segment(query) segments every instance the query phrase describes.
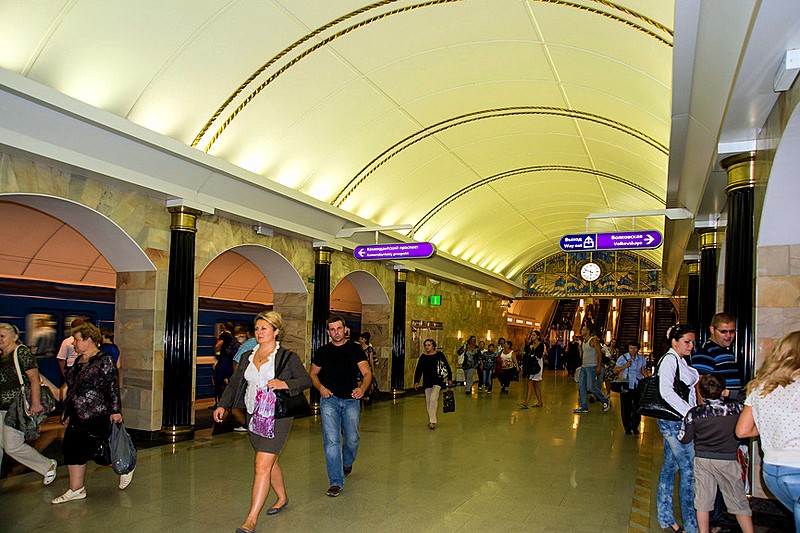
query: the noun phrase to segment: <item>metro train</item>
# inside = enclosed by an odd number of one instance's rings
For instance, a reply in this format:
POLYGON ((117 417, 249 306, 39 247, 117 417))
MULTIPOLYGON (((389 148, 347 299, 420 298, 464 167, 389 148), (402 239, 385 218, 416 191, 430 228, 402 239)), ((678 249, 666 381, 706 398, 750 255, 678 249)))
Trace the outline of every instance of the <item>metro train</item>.
MULTIPOLYGON (((14 324, 20 331, 20 339, 36 353, 40 372, 56 386, 60 386, 63 381, 55 356, 62 340, 69 334, 70 324, 75 318, 83 318, 100 327, 114 327, 115 289, 18 279, 0 278, 0 321, 14 324)), ((255 315, 271 306, 247 302, 236 302, 199 297, 198 305, 197 336, 196 399, 213 398, 212 372, 214 361, 214 347, 220 323, 231 322, 237 327, 249 324, 255 315)))

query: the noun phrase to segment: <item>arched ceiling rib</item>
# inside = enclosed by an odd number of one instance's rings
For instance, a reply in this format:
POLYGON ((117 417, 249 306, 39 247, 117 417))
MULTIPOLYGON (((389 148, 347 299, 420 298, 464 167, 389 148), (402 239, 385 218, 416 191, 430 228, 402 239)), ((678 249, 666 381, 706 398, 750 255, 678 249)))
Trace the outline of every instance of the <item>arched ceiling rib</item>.
MULTIPOLYGON (((134 4, 52 1, 32 9, 21 5, 0 7, 0 66, 231 162, 257 174, 380 225, 415 224, 414 238, 432 241, 443 251, 513 280, 527 266, 557 251, 560 235, 585 231, 588 213, 663 208, 665 199, 670 124, 673 2, 658 0, 446 0, 430 1, 386 0, 369 4, 357 1, 271 0, 260 2, 142 0, 134 4)), ((592 221, 590 230, 630 229, 623 220, 592 221)), ((662 218, 637 220, 638 228, 663 229, 662 218)), ((660 250, 643 254, 660 265, 660 250)))

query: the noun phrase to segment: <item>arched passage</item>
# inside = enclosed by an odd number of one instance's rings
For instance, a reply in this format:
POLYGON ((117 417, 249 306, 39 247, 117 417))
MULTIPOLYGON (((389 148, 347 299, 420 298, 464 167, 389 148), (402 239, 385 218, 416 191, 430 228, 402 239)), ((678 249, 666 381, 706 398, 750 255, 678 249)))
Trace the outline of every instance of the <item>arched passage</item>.
POLYGON ((299 354, 301 359, 305 359, 307 335, 307 321, 308 291, 295 267, 280 253, 266 246, 251 244, 245 244, 232 247, 213 258, 203 270, 199 277, 199 296, 207 295, 225 300, 256 303, 273 308, 283 316, 284 324, 282 344, 299 354))
POLYGON ((391 353, 391 337, 392 331, 390 319, 391 303, 386 291, 377 278, 368 272, 361 270, 357 270, 350 273, 339 282, 331 293, 331 311, 338 310, 360 315, 359 332, 369 332, 371 342, 376 354, 375 376, 380 390, 384 391, 388 390, 389 370, 389 364, 391 353))

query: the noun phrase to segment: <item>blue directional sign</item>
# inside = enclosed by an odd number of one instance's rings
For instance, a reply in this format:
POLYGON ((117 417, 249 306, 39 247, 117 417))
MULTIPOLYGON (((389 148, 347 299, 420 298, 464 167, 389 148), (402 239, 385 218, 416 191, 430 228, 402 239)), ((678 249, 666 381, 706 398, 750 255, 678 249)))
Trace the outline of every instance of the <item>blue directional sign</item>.
POLYGON ((415 242, 411 243, 382 244, 359 246, 355 248, 354 253, 355 258, 363 261, 376 260, 424 259, 433 256, 436 250, 434 244, 427 242, 415 242))
POLYGON ((655 249, 661 246, 663 239, 661 232, 653 230, 641 231, 618 232, 564 235, 559 243, 563 251, 613 251, 627 249, 655 249))

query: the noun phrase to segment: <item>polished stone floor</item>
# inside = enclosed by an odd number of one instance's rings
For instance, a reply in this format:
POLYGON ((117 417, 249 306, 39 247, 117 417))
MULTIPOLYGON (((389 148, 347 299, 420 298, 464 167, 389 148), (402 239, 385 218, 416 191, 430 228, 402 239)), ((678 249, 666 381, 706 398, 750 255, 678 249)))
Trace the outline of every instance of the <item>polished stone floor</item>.
MULTIPOLYGON (((319 418, 297 419, 281 459, 290 501, 285 511, 275 516, 261 515, 258 531, 355 532, 599 532, 658 531, 653 496, 661 460, 661 439, 652 421, 645 420, 640 437, 623 434, 617 401, 605 415, 598 404, 590 404, 590 414, 573 415, 577 386, 562 372, 546 372, 543 384, 545 406, 539 410, 516 407, 525 392, 520 384, 513 384, 509 395, 477 393, 465 396, 463 387, 456 389, 456 413, 440 414, 438 428, 428 430, 423 394, 377 403, 362 411, 360 451, 352 473, 338 499, 325 496, 327 483, 319 418)), ((121 531, 140 532, 233 532, 249 509, 253 452, 246 435, 231 432, 214 435, 209 429, 197 431, 195 440, 140 450, 134 482, 124 491, 117 490, 118 479, 109 468, 89 465, 86 479, 87 499, 55 506, 49 502, 68 488, 66 467, 59 467, 59 478, 49 487, 41 486, 41 476, 15 468, 0 484, 0 532, 56 531, 73 532, 121 531)), ((42 446, 56 446, 58 438, 42 446)), ((780 529, 758 528, 762 532, 780 529)))

